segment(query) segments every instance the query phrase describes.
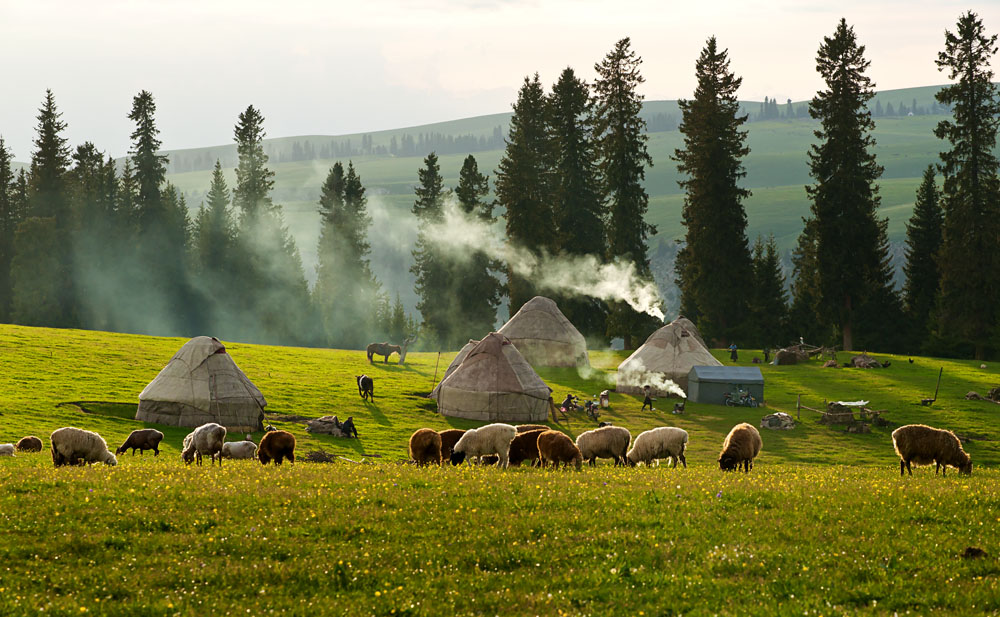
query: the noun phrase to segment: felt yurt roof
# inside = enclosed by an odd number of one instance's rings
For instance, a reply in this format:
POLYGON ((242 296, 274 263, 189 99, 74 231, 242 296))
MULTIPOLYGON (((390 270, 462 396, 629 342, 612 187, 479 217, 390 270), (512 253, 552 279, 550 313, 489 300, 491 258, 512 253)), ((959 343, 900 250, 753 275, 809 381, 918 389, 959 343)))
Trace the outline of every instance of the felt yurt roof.
POLYGON ((136 416, 137 420, 170 425, 195 427, 208 422, 216 422, 228 428, 244 431, 258 430, 263 427, 263 408, 267 403, 260 391, 238 367, 221 342, 214 337, 200 336, 190 340, 177 351, 167 364, 139 395, 140 402, 136 416))
POLYGON ((524 304, 518 311, 498 332, 508 338, 532 366, 590 366, 584 337, 560 310, 554 301, 546 297, 536 296, 524 304))
POLYGON ((439 382, 428 396, 428 398, 435 398, 441 383, 445 379, 454 372, 479 341, 470 339, 461 349, 446 369, 441 381, 439 382))
POLYGON ((683 316, 679 316, 670 323, 677 324, 682 326, 700 342, 703 347, 708 348, 708 347, 694 323, 689 319, 683 316))
POLYGON ((510 341, 501 334, 493 332, 475 344, 455 370, 438 384, 432 396, 437 400, 439 412, 448 416, 461 417, 485 421, 528 422, 544 421, 548 417, 550 390, 510 341))
POLYGON ((661 386, 663 378, 670 379, 687 393, 688 374, 693 366, 722 366, 692 332, 677 320, 676 320, 654 332, 644 344, 619 365, 616 390, 620 393, 641 394, 645 385, 650 385, 653 392, 659 396, 666 396, 670 392, 661 386))

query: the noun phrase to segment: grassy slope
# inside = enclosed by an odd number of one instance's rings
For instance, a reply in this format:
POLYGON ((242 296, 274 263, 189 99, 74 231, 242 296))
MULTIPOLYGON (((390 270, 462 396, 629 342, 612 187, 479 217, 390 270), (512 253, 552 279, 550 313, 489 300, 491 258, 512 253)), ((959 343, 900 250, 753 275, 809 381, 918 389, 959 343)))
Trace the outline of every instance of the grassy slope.
MULTIPOLYGON (((438 416, 433 402, 421 396, 431 390, 437 354, 411 353, 405 366, 393 363, 368 365, 363 352, 234 344, 227 346, 234 359, 266 395, 269 415, 319 417, 323 415, 354 416, 361 437, 358 441, 308 435, 300 422, 273 422, 298 434, 301 452, 321 447, 352 458, 374 453, 388 460, 405 459, 407 438, 417 427, 471 427, 475 423, 438 416), (364 372, 375 377, 376 403, 367 404, 358 397, 354 377, 364 372)), ((59 426, 76 425, 96 430, 115 443, 142 423, 103 415, 85 415, 75 408, 55 405, 68 401, 107 401, 131 403, 182 343, 183 339, 4 326, 0 326, 0 393, 0 413, 4 414, 0 443, 33 433, 43 437, 59 426)), ((894 356, 891 368, 881 371, 820 369, 818 363, 787 367, 764 366, 768 409, 795 413, 796 396, 802 393, 805 406, 820 407, 823 400, 869 399, 873 408, 888 410, 887 419, 898 424, 925 422, 988 439, 974 441, 967 447, 976 464, 1000 465, 997 405, 963 399, 968 390, 986 391, 1000 382, 996 367, 981 369, 972 361, 917 359, 914 365, 894 356), (920 407, 918 400, 932 394, 939 366, 946 370, 939 402, 931 408, 920 407)), ((839 429, 820 425, 812 412, 803 412, 801 426, 792 432, 766 432, 762 463, 815 463, 835 461, 892 466, 894 458, 887 429, 875 429, 870 435, 846 435, 839 429)), ((659 401, 656 412, 640 413, 641 399, 612 393, 611 406, 602 416, 636 433, 663 424, 683 426, 691 435, 689 462, 697 466, 710 465, 727 430, 738 421, 757 422, 767 411, 689 404, 686 415, 671 415, 672 400, 659 401)), ((572 369, 540 370, 558 401, 570 391, 587 398, 613 384, 613 372, 625 352, 592 352, 595 373, 585 380, 572 369)), ((167 435, 168 457, 174 457, 186 430, 161 426, 167 435)), ((573 436, 592 427, 580 412, 560 427, 573 436)), ((443 354, 437 372, 442 374, 453 354, 443 354)), ((747 365, 751 352, 740 354, 747 365)))
MULTIPOLYGON (((687 415, 639 414, 640 400, 614 395, 607 417, 634 430, 674 422, 692 433, 688 470, 598 467, 580 474, 486 468, 417 469, 406 465, 301 464, 263 469, 252 461, 227 462, 222 469, 183 467, 176 456, 184 429, 167 429, 166 451, 160 458, 123 456, 118 468, 52 469, 47 452, 0 460, 0 525, 8 540, 0 544, 0 614, 204 615, 253 614, 359 615, 624 614, 640 615, 917 614, 981 615, 1000 612, 998 489, 1000 454, 994 441, 974 441, 967 447, 978 466, 972 478, 936 477, 926 468, 900 480, 886 430, 854 436, 817 424, 809 414, 793 432, 763 432, 764 450, 752 474, 721 474, 712 464, 724 432, 737 420, 756 421, 764 411, 689 405, 687 415), (968 561, 959 556, 967 545, 986 548, 988 558, 968 561)), ((180 339, 0 326, 0 442, 47 431, 66 424, 92 428, 116 442, 139 423, 54 406, 68 400, 131 401, 181 343, 180 339)), ((413 427, 458 425, 434 414, 424 400, 409 394, 429 390, 437 354, 411 354, 408 365, 366 365, 362 352, 228 345, 233 357, 266 394, 275 413, 355 415, 361 432, 360 442, 307 436, 298 424, 283 423, 300 437, 299 454, 319 445, 356 459, 362 451, 400 459, 413 427), (356 398, 352 377, 363 370, 376 377, 377 404, 368 406, 356 398)), ((797 392, 815 406, 820 398, 870 398, 896 422, 925 421, 997 439, 996 406, 961 399, 966 389, 984 390, 1000 381, 996 368, 980 369, 967 362, 896 358, 886 371, 834 370, 816 366, 764 367, 770 407, 789 410, 797 392), (918 406, 942 364, 946 371, 939 402, 929 409, 918 406)), ((573 371, 542 372, 559 396, 569 389, 586 396, 601 388, 601 380, 583 380, 573 371)), ((594 352, 598 375, 618 364, 622 354, 594 352)), ((577 415, 565 427, 571 434, 588 427, 577 415)))

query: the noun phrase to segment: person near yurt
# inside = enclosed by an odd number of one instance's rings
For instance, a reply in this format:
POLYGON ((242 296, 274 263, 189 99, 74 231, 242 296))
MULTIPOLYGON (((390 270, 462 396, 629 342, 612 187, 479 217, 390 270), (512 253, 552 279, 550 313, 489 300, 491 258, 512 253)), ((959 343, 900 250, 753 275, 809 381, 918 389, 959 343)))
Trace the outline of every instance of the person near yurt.
POLYGON ((685 326, 684 322, 691 323, 682 317, 656 330, 646 342, 618 366, 616 392, 628 394, 644 394, 644 386, 649 385, 655 396, 679 395, 681 393, 667 387, 666 380, 673 381, 686 395, 688 386, 687 379, 692 366, 722 366, 699 340, 696 332, 685 326))
POLYGON ((589 360, 585 338, 559 309, 553 300, 540 296, 536 296, 523 305, 513 317, 497 331, 512 342, 524 358, 534 367, 572 367, 589 366, 589 360))
POLYGON ((432 394, 438 404, 438 410, 442 415, 476 420, 484 422, 505 422, 528 423, 544 422, 548 418, 550 390, 511 342, 501 334, 494 332, 486 336, 473 347, 454 371, 440 382, 432 394))
POLYGON ((232 431, 247 432, 262 430, 264 417, 263 409, 267 403, 261 392, 238 367, 221 342, 214 337, 200 336, 190 340, 181 347, 162 370, 140 393, 136 420, 173 426, 196 427, 209 422, 218 423, 232 431))

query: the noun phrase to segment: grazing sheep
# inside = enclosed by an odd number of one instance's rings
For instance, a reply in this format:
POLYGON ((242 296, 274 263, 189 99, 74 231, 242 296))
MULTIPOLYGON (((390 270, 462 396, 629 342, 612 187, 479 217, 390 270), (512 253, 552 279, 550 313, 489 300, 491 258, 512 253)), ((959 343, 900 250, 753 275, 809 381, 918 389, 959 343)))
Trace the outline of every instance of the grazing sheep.
POLYGON ((516 430, 518 434, 524 433, 529 431, 540 430, 548 430, 551 428, 547 425, 535 424, 524 424, 515 426, 516 430))
POLYGON ((258 450, 258 458, 264 466, 273 460, 276 466, 281 464, 283 459, 287 459, 293 465, 295 458, 294 453, 296 442, 294 435, 289 432, 281 430, 274 431, 266 433, 261 440, 258 450))
POLYGON ((455 445, 465 433, 467 431, 463 429, 447 429, 438 432, 442 439, 441 452, 442 461, 446 460, 450 460, 453 449, 455 445))
POLYGON ((935 464, 935 474, 941 468, 943 476, 948 466, 956 467, 960 473, 971 474, 972 464, 969 456, 963 449, 959 440, 951 431, 933 428, 925 425, 916 424, 903 426, 893 431, 892 436, 895 451, 900 459, 900 473, 904 476, 904 469, 912 475, 911 464, 924 465, 935 464))
POLYGON ((4 444, 0 444, 0 456, 7 456, 14 457, 15 448, 14 444, 8 443, 4 444))
POLYGON ((154 456, 158 456, 159 452, 158 446, 164 436, 162 432, 154 429, 139 429, 131 432, 124 443, 115 451, 116 455, 124 454, 130 448, 133 456, 136 449, 140 451, 141 456, 147 448, 154 451, 154 456))
POLYGON ((545 428, 527 431, 518 433, 510 445, 508 460, 509 465, 520 466, 522 462, 529 461, 532 466, 539 460, 540 456, 538 449, 537 440, 539 435, 549 429, 545 428))
POLYGON ((494 423, 475 429, 469 429, 459 440, 452 449, 451 459, 452 465, 459 465, 468 457, 479 457, 490 454, 496 454, 499 458, 499 465, 503 468, 508 467, 508 454, 510 445, 517 433, 514 426, 502 423, 494 423))
POLYGON ((247 440, 234 442, 225 442, 222 447, 221 454, 221 458, 228 458, 236 460, 246 460, 255 458, 257 446, 253 441, 247 440))
POLYGON ((442 442, 441 435, 432 429, 426 428, 420 428, 411 435, 409 442, 409 454, 411 459, 419 466, 423 466, 431 463, 441 465, 441 448, 442 442))
POLYGON ((688 434, 685 430, 675 427, 658 427, 640 433, 632 443, 632 447, 625 456, 627 464, 633 467, 640 463, 650 466, 655 462, 658 466, 660 458, 668 458, 672 460, 672 467, 676 468, 678 461, 686 468, 685 452, 688 441, 688 434))
POLYGON ((600 428, 587 431, 579 435, 576 440, 576 445, 580 450, 584 460, 588 460, 591 466, 596 466, 596 458, 610 458, 615 460, 615 466, 625 465, 625 459, 631 440, 631 433, 625 427, 606 426, 600 428))
POLYGON ((753 466, 753 460, 759 453, 762 447, 762 441, 758 430, 753 426, 747 423, 742 423, 737 425, 730 431, 725 440, 718 461, 721 469, 725 471, 738 470, 741 464, 747 474, 753 466))
POLYGON ((104 439, 96 433, 73 427, 63 427, 53 432, 50 437, 51 450, 53 462, 56 467, 67 465, 85 464, 97 462, 102 462, 108 465, 114 466, 118 463, 115 455, 110 452, 104 439))
POLYGON ((221 468, 221 455, 224 442, 227 431, 224 427, 216 423, 207 423, 198 427, 186 437, 183 444, 182 459, 188 464, 196 460, 198 465, 202 465, 202 457, 206 455, 210 456, 213 466, 217 458, 221 468))
POLYGON ((583 458, 579 448, 566 434, 556 430, 547 430, 538 435, 537 442, 541 467, 545 467, 550 461, 556 469, 562 462, 565 468, 569 463, 573 463, 578 471, 582 469, 582 462, 583 458))
POLYGON ((41 452, 43 445, 41 439, 35 436, 27 436, 20 439, 15 446, 16 451, 29 452, 41 452))

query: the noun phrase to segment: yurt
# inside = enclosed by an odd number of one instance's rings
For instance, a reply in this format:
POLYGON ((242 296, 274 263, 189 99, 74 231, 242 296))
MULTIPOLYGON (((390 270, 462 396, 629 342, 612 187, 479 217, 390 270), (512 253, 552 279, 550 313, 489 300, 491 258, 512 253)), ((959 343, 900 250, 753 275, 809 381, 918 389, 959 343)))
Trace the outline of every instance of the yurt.
POLYGON ((136 420, 175 426, 196 427, 209 422, 215 422, 235 431, 243 432, 262 430, 264 417, 263 410, 267 403, 260 391, 238 367, 221 342, 213 337, 202 336, 188 340, 140 394, 136 420))
POLYGON ((553 300, 540 296, 536 296, 524 304, 512 318, 497 331, 513 343, 524 358, 534 367, 551 366, 590 366, 584 337, 564 315, 553 300))
POLYGON ((428 398, 436 398, 441 382, 455 371, 469 353, 480 341, 470 339, 461 349, 446 369, 441 381, 439 382, 428 396, 428 398))
POLYGON ((667 380, 674 382, 686 395, 688 387, 688 374, 693 366, 722 366, 699 340, 697 336, 678 319, 654 332, 646 342, 618 366, 616 391, 620 393, 633 394, 643 394, 643 386, 648 385, 655 396, 665 396, 679 393, 670 389, 667 380))
POLYGON ((548 418, 550 390, 510 341, 501 334, 495 332, 486 336, 473 347, 454 371, 440 382, 431 396, 438 402, 438 410, 442 415, 471 419, 486 422, 513 422, 528 423, 543 422, 548 418))

